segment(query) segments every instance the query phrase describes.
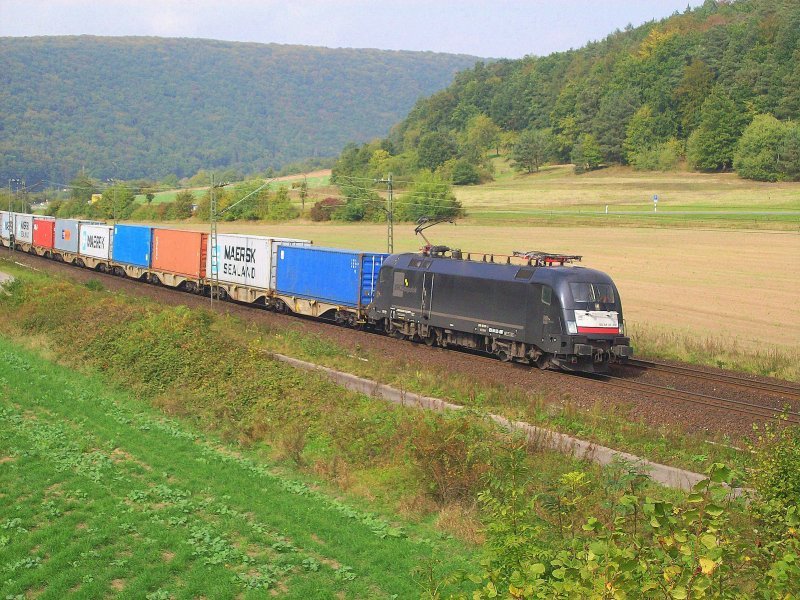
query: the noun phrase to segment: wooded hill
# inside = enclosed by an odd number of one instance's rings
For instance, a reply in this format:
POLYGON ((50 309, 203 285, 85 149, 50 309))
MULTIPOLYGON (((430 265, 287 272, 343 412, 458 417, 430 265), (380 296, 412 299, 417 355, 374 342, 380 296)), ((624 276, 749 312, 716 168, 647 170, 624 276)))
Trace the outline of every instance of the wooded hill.
POLYGON ((335 177, 368 171, 376 153, 389 152, 383 163, 399 173, 422 169, 439 171, 457 183, 474 183, 486 163, 487 150, 505 147, 522 170, 534 171, 542 161, 573 162, 580 169, 615 163, 630 164, 643 169, 670 169, 685 158, 693 169, 709 171, 737 169, 743 176, 769 180, 800 178, 800 127, 790 121, 800 118, 800 4, 795 0, 741 0, 733 2, 707 0, 702 6, 660 21, 618 32, 578 50, 478 65, 457 75, 452 86, 421 101, 379 146, 346 149, 334 170, 335 177))
POLYGON ((403 52, 362 49, 342 49, 184 39, 138 38, 77 37, 0 38, 0 177, 24 177, 30 184, 40 179, 67 183, 82 166, 95 178, 158 178, 173 173, 182 178, 202 169, 238 168, 244 172, 262 171, 307 157, 336 155, 348 140, 363 141, 386 133, 390 126, 406 115, 416 100, 449 85, 455 72, 474 65, 476 57, 425 52, 403 52))

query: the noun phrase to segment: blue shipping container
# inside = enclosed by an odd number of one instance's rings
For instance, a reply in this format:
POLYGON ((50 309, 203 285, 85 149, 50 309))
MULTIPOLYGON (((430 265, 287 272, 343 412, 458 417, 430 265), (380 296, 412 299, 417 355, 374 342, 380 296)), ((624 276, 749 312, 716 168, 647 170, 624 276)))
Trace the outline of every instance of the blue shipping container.
POLYGON ((388 254, 364 252, 330 248, 287 246, 280 245, 278 249, 276 288, 279 293, 294 296, 324 301, 333 304, 354 307, 368 305, 373 299, 381 264, 388 254))
POLYGON ((114 235, 112 249, 112 261, 144 268, 150 268, 152 237, 152 228, 145 226, 123 225, 115 225, 114 230, 114 235))

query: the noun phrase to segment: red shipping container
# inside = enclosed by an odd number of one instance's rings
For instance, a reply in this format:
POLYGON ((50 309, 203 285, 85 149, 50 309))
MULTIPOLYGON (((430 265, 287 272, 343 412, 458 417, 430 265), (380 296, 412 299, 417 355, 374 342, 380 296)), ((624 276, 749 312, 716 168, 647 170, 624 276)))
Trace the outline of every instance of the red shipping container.
POLYGON ((55 219, 51 217, 44 218, 40 217, 34 217, 33 222, 33 234, 32 238, 34 246, 42 247, 48 249, 53 249, 54 245, 55 231, 55 219))
POLYGON ((154 228, 153 232, 152 245, 152 257, 151 268, 155 271, 164 271, 199 279, 205 277, 206 271, 206 256, 208 240, 208 234, 200 232, 154 228))

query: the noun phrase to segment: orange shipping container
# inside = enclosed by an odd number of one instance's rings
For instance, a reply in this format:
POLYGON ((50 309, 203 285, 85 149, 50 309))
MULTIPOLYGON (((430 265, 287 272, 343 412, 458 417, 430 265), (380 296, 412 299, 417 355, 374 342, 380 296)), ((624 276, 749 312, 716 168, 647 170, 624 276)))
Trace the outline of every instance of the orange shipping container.
POLYGON ((206 273, 206 258, 208 234, 199 232, 154 228, 153 232, 151 269, 155 271, 165 271, 187 276, 193 278, 204 278, 206 273))

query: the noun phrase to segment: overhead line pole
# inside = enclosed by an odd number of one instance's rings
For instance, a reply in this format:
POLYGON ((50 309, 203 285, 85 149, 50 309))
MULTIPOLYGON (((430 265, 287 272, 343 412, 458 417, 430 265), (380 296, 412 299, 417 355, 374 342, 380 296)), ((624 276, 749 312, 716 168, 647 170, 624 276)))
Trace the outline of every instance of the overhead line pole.
POLYGON ((388 193, 387 200, 387 250, 389 254, 393 254, 393 177, 391 173, 385 179, 373 180, 377 183, 386 184, 388 193))
POLYGON ((13 215, 13 203, 14 195, 12 191, 12 183, 17 184, 17 190, 21 182, 20 178, 9 178, 8 182, 9 192, 9 214, 7 223, 9 227, 8 233, 9 235, 10 252, 14 252, 15 238, 15 221, 13 215))
POLYGON ((226 183, 215 185, 214 180, 214 175, 212 172, 211 177, 211 185, 209 190, 210 204, 210 275, 210 297, 211 307, 213 311, 215 295, 219 300, 219 253, 217 223, 217 202, 215 192, 216 187, 223 187, 226 183))

